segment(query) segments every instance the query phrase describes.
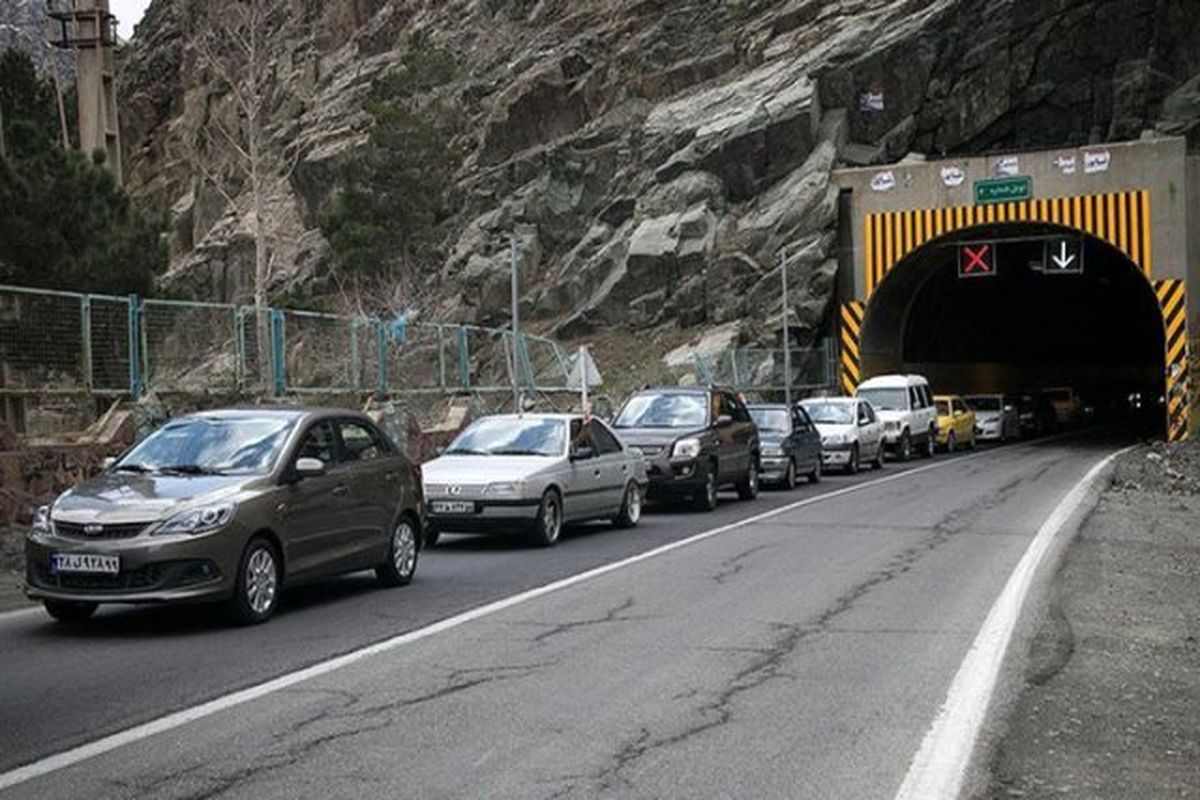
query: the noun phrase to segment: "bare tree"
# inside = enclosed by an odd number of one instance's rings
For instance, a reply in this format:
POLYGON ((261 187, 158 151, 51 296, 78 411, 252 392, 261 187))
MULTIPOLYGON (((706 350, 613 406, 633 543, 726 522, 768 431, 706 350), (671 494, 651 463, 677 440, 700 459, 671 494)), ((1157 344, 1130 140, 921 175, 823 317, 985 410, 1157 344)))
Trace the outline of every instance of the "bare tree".
POLYGON ((228 153, 234 176, 221 175, 220 170, 204 163, 203 155, 192 159, 193 165, 237 213, 242 214, 242 202, 247 202, 255 256, 254 283, 254 303, 260 317, 269 304, 268 289, 271 277, 272 243, 276 237, 265 207, 270 181, 285 178, 296 163, 285 156, 282 145, 273 141, 268 128, 270 110, 286 87, 270 45, 287 39, 284 30, 292 25, 287 5, 276 0, 230 0, 211 7, 204 31, 194 42, 197 69, 209 75, 231 101, 235 115, 232 124, 219 113, 210 113, 201 134, 208 146, 207 151, 228 153))

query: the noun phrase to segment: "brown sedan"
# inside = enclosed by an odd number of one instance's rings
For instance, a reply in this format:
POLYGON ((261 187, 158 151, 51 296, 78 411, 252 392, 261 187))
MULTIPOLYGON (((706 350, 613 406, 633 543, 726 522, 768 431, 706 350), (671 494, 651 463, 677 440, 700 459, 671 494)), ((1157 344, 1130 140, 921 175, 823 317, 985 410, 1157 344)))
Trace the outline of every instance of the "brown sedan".
POLYGON ((242 625, 265 621, 274 613, 282 588, 347 572, 374 568, 382 585, 399 587, 412 581, 420 548, 423 504, 419 471, 369 418, 356 412, 328 409, 253 409, 198 413, 173 419, 109 466, 102 474, 71 489, 39 511, 27 541, 27 595, 42 601, 50 614, 61 621, 82 621, 102 603, 223 602, 231 618, 242 625))

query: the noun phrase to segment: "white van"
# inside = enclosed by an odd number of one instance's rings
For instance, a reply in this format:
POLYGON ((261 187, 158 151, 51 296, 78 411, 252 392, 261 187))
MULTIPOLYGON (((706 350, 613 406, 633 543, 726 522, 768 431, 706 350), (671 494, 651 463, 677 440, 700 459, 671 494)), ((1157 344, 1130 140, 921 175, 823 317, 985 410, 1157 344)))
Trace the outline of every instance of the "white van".
POLYGON ((900 461, 909 460, 915 451, 926 457, 932 457, 935 453, 937 429, 937 411, 927 378, 917 375, 883 375, 866 380, 857 388, 856 396, 870 401, 883 424, 884 444, 900 461))

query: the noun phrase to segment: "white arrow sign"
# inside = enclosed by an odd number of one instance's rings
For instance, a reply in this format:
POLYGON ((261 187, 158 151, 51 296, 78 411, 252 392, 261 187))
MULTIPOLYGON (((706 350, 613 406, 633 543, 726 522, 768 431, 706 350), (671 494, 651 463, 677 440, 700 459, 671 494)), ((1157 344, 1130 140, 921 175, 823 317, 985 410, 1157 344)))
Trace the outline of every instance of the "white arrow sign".
POLYGON ((1068 255, 1068 244, 1064 241, 1060 243, 1060 251, 1058 255, 1053 255, 1051 260, 1059 269, 1066 270, 1075 261, 1077 256, 1073 253, 1068 255))

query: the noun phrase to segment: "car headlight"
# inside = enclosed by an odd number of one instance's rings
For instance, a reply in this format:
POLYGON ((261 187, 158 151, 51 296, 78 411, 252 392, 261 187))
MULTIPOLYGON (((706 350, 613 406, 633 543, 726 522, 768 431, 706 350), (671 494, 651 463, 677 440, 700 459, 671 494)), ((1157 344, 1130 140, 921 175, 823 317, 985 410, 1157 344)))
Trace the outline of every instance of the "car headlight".
POLYGON ((898 430, 901 424, 897 421, 887 421, 885 424, 885 430, 898 430))
POLYGON ((51 506, 45 505, 37 509, 31 528, 31 535, 35 537, 47 536, 53 534, 53 524, 51 518, 51 506))
POLYGON ((511 497, 515 497, 520 495, 522 490, 522 484, 515 482, 497 482, 486 485, 485 494, 490 496, 511 497))
POLYGON ((672 451, 672 458, 695 458, 699 456, 701 451, 701 444, 699 438, 687 438, 675 442, 672 451))
POLYGON ((155 529, 152 535, 176 535, 181 534, 196 535, 213 532, 227 525, 233 519, 235 508, 232 504, 218 505, 201 507, 182 512, 170 518, 155 529))

